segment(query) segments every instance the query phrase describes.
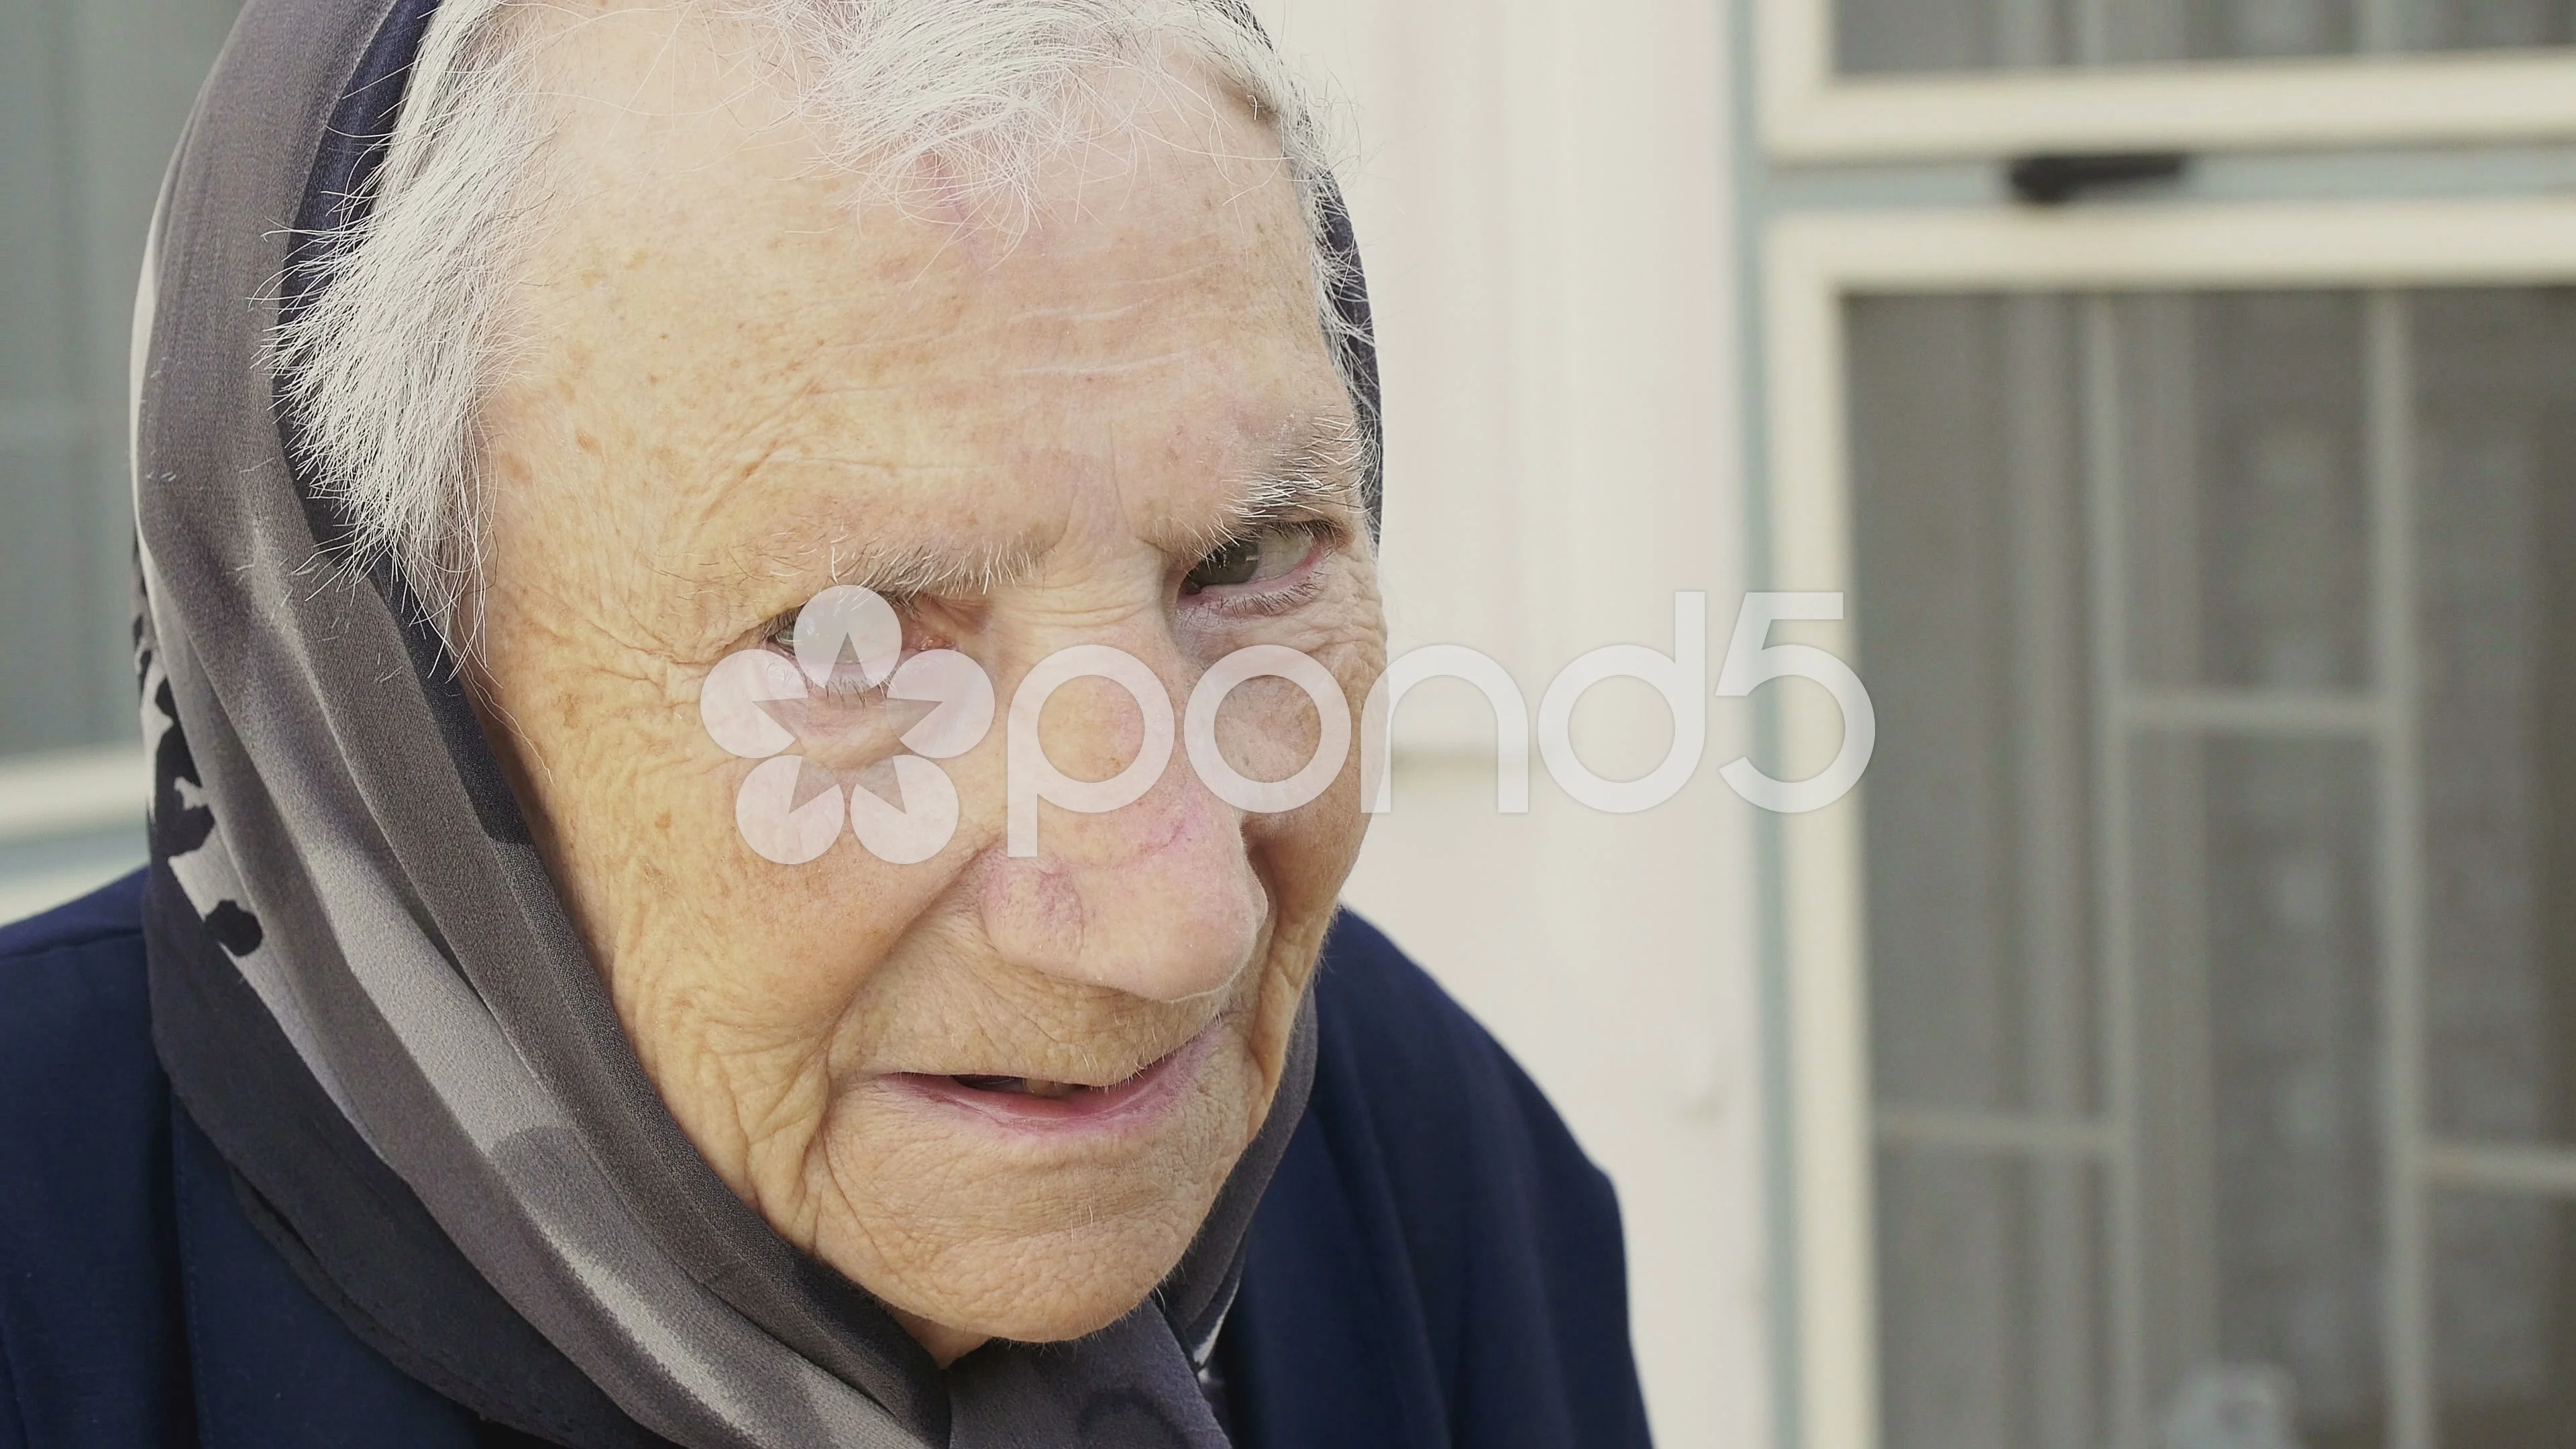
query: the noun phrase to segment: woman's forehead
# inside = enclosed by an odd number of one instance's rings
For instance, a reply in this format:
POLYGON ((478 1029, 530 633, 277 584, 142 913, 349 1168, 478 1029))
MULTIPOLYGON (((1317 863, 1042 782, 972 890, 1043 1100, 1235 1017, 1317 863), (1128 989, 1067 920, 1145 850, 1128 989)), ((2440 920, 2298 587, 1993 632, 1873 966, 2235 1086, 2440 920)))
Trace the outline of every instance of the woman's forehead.
MULTIPOLYGON (((550 235, 522 272, 531 353, 489 413, 502 452, 527 431, 577 439, 602 506, 651 523, 639 553, 664 568, 723 572, 786 555, 933 554, 981 573, 1086 531, 1109 529, 1173 546, 1216 532, 1254 482, 1335 452, 1355 424, 1322 330, 1302 213, 1283 166, 1149 136, 1119 154, 1069 158, 1026 230, 1008 236, 886 205, 852 208, 845 189, 781 165, 683 169, 662 187, 631 187, 550 235)), ((549 469, 523 468, 512 486, 547 488, 549 469)))
POLYGON ((965 538, 985 553, 1028 554, 1037 538, 1113 523, 1178 541, 1211 534, 1262 480, 1324 476, 1356 497, 1355 420, 1312 313, 1265 307, 1253 296, 1229 312, 1216 298, 1180 307, 1146 295, 1126 309, 1084 309, 1097 292, 1076 292, 1055 312, 862 335, 864 309, 850 309, 841 336, 816 308, 757 326, 715 316, 680 320, 645 347, 607 358, 608 337, 583 358, 567 349, 560 379, 495 412, 497 441, 506 449, 514 425, 583 440, 583 461, 612 508, 660 512, 686 533, 689 554, 732 548, 784 527, 814 539, 838 531, 826 521, 853 510, 871 520, 870 535, 909 531, 965 538))
POLYGON ((847 122, 829 107, 801 107, 786 97, 747 41, 695 9, 653 7, 564 26, 540 51, 548 110, 541 179, 525 200, 544 220, 541 245, 575 268, 660 250, 720 249, 737 265, 812 253, 803 243, 824 238, 852 244, 827 258, 834 270, 860 269, 895 287, 934 283, 943 269, 980 275, 1053 259, 1077 261, 1100 282, 1157 280, 1179 288, 1206 259, 1188 254, 1201 241, 1253 247, 1311 281, 1311 240, 1301 192, 1271 122, 1197 62, 1182 56, 1143 57, 1088 74, 1061 99, 1068 114, 1029 155, 978 162, 966 146, 880 166, 853 157, 847 122))

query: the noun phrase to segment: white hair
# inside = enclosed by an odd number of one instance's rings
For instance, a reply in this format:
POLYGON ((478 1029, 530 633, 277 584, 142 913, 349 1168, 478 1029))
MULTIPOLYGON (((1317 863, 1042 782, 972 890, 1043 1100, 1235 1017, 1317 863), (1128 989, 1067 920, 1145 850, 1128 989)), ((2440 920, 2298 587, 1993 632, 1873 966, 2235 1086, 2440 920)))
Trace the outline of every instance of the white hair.
MULTIPOLYGON (((392 568, 457 657, 473 654, 484 530, 480 404, 513 352, 500 300, 537 208, 526 182, 550 132, 546 101, 534 74, 537 0, 445 0, 430 22, 360 221, 320 242, 303 309, 278 327, 272 356, 297 423, 298 460, 348 523, 351 565, 392 568)), ((823 136, 828 162, 897 202, 918 202, 925 187, 981 216, 1024 216, 1042 162, 1085 132, 1080 102, 1100 72, 1117 66, 1161 71, 1175 55, 1196 63, 1272 127, 1299 193, 1311 241, 1318 316, 1348 384, 1351 337, 1333 302, 1342 264, 1323 236, 1332 142, 1328 118, 1234 0, 709 0, 716 18, 744 22, 775 51, 790 104, 823 136)))

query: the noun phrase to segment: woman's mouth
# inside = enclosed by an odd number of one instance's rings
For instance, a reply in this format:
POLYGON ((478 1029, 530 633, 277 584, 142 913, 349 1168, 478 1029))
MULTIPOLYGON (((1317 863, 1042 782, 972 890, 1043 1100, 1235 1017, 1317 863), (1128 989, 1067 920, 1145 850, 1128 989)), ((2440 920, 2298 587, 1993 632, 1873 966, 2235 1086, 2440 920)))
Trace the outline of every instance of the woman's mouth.
POLYGON ((1061 1100, 1078 1092, 1109 1090, 1104 1087, 1093 1087, 1071 1082, 1052 1081, 1039 1078, 958 1074, 950 1077, 952 1081, 975 1091, 1018 1093, 1049 1100, 1061 1100))
POLYGON ((1161 1116, 1195 1078, 1219 1027, 1213 1022, 1180 1047, 1120 1081, 1098 1084, 1026 1076, 974 1073, 895 1073, 883 1079, 931 1102, 967 1110, 999 1125, 1059 1131, 1135 1128, 1161 1116))

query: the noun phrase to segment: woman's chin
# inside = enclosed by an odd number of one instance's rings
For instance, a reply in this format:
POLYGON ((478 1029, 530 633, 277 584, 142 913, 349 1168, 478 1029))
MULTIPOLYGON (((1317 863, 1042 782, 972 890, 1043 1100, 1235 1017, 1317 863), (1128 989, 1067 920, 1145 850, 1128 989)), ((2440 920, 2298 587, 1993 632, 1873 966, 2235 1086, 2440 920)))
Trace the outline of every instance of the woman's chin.
POLYGON ((844 1196, 838 1213, 825 1213, 816 1253, 893 1308, 936 1357, 961 1339, 1049 1342, 1078 1338, 1113 1323, 1146 1298, 1179 1262, 1245 1146, 1246 1099, 1254 1087, 1239 1051, 1187 1049, 1162 1072, 1101 1104, 1064 1111, 958 1099, 971 1090, 952 1083, 884 1082, 860 1094, 872 1100, 836 1125, 835 1181, 873 1190, 844 1196))
POLYGON ((905 1290, 931 1286, 897 1283, 871 1288, 907 1331, 944 1364, 991 1339, 1041 1344, 1076 1339, 1116 1323, 1152 1293, 1188 1246, 1186 1233, 1174 1244, 1159 1232, 1150 1243, 1123 1241, 1120 1234, 1102 1234, 1096 1242, 1069 1240, 1052 1243, 1043 1262, 1014 1254, 950 1265, 958 1270, 932 1292, 917 1294, 905 1290))

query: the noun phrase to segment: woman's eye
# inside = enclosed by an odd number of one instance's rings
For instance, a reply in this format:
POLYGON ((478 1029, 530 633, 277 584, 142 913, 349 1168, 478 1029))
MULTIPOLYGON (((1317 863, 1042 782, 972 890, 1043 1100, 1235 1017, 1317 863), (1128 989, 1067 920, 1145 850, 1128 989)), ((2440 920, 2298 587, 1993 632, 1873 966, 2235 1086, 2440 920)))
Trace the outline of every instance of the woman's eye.
POLYGON ((1183 593, 1192 595, 1206 588, 1258 584, 1286 575, 1306 561, 1316 545, 1314 531, 1306 526, 1273 526, 1227 544, 1208 554, 1184 577, 1183 593))

